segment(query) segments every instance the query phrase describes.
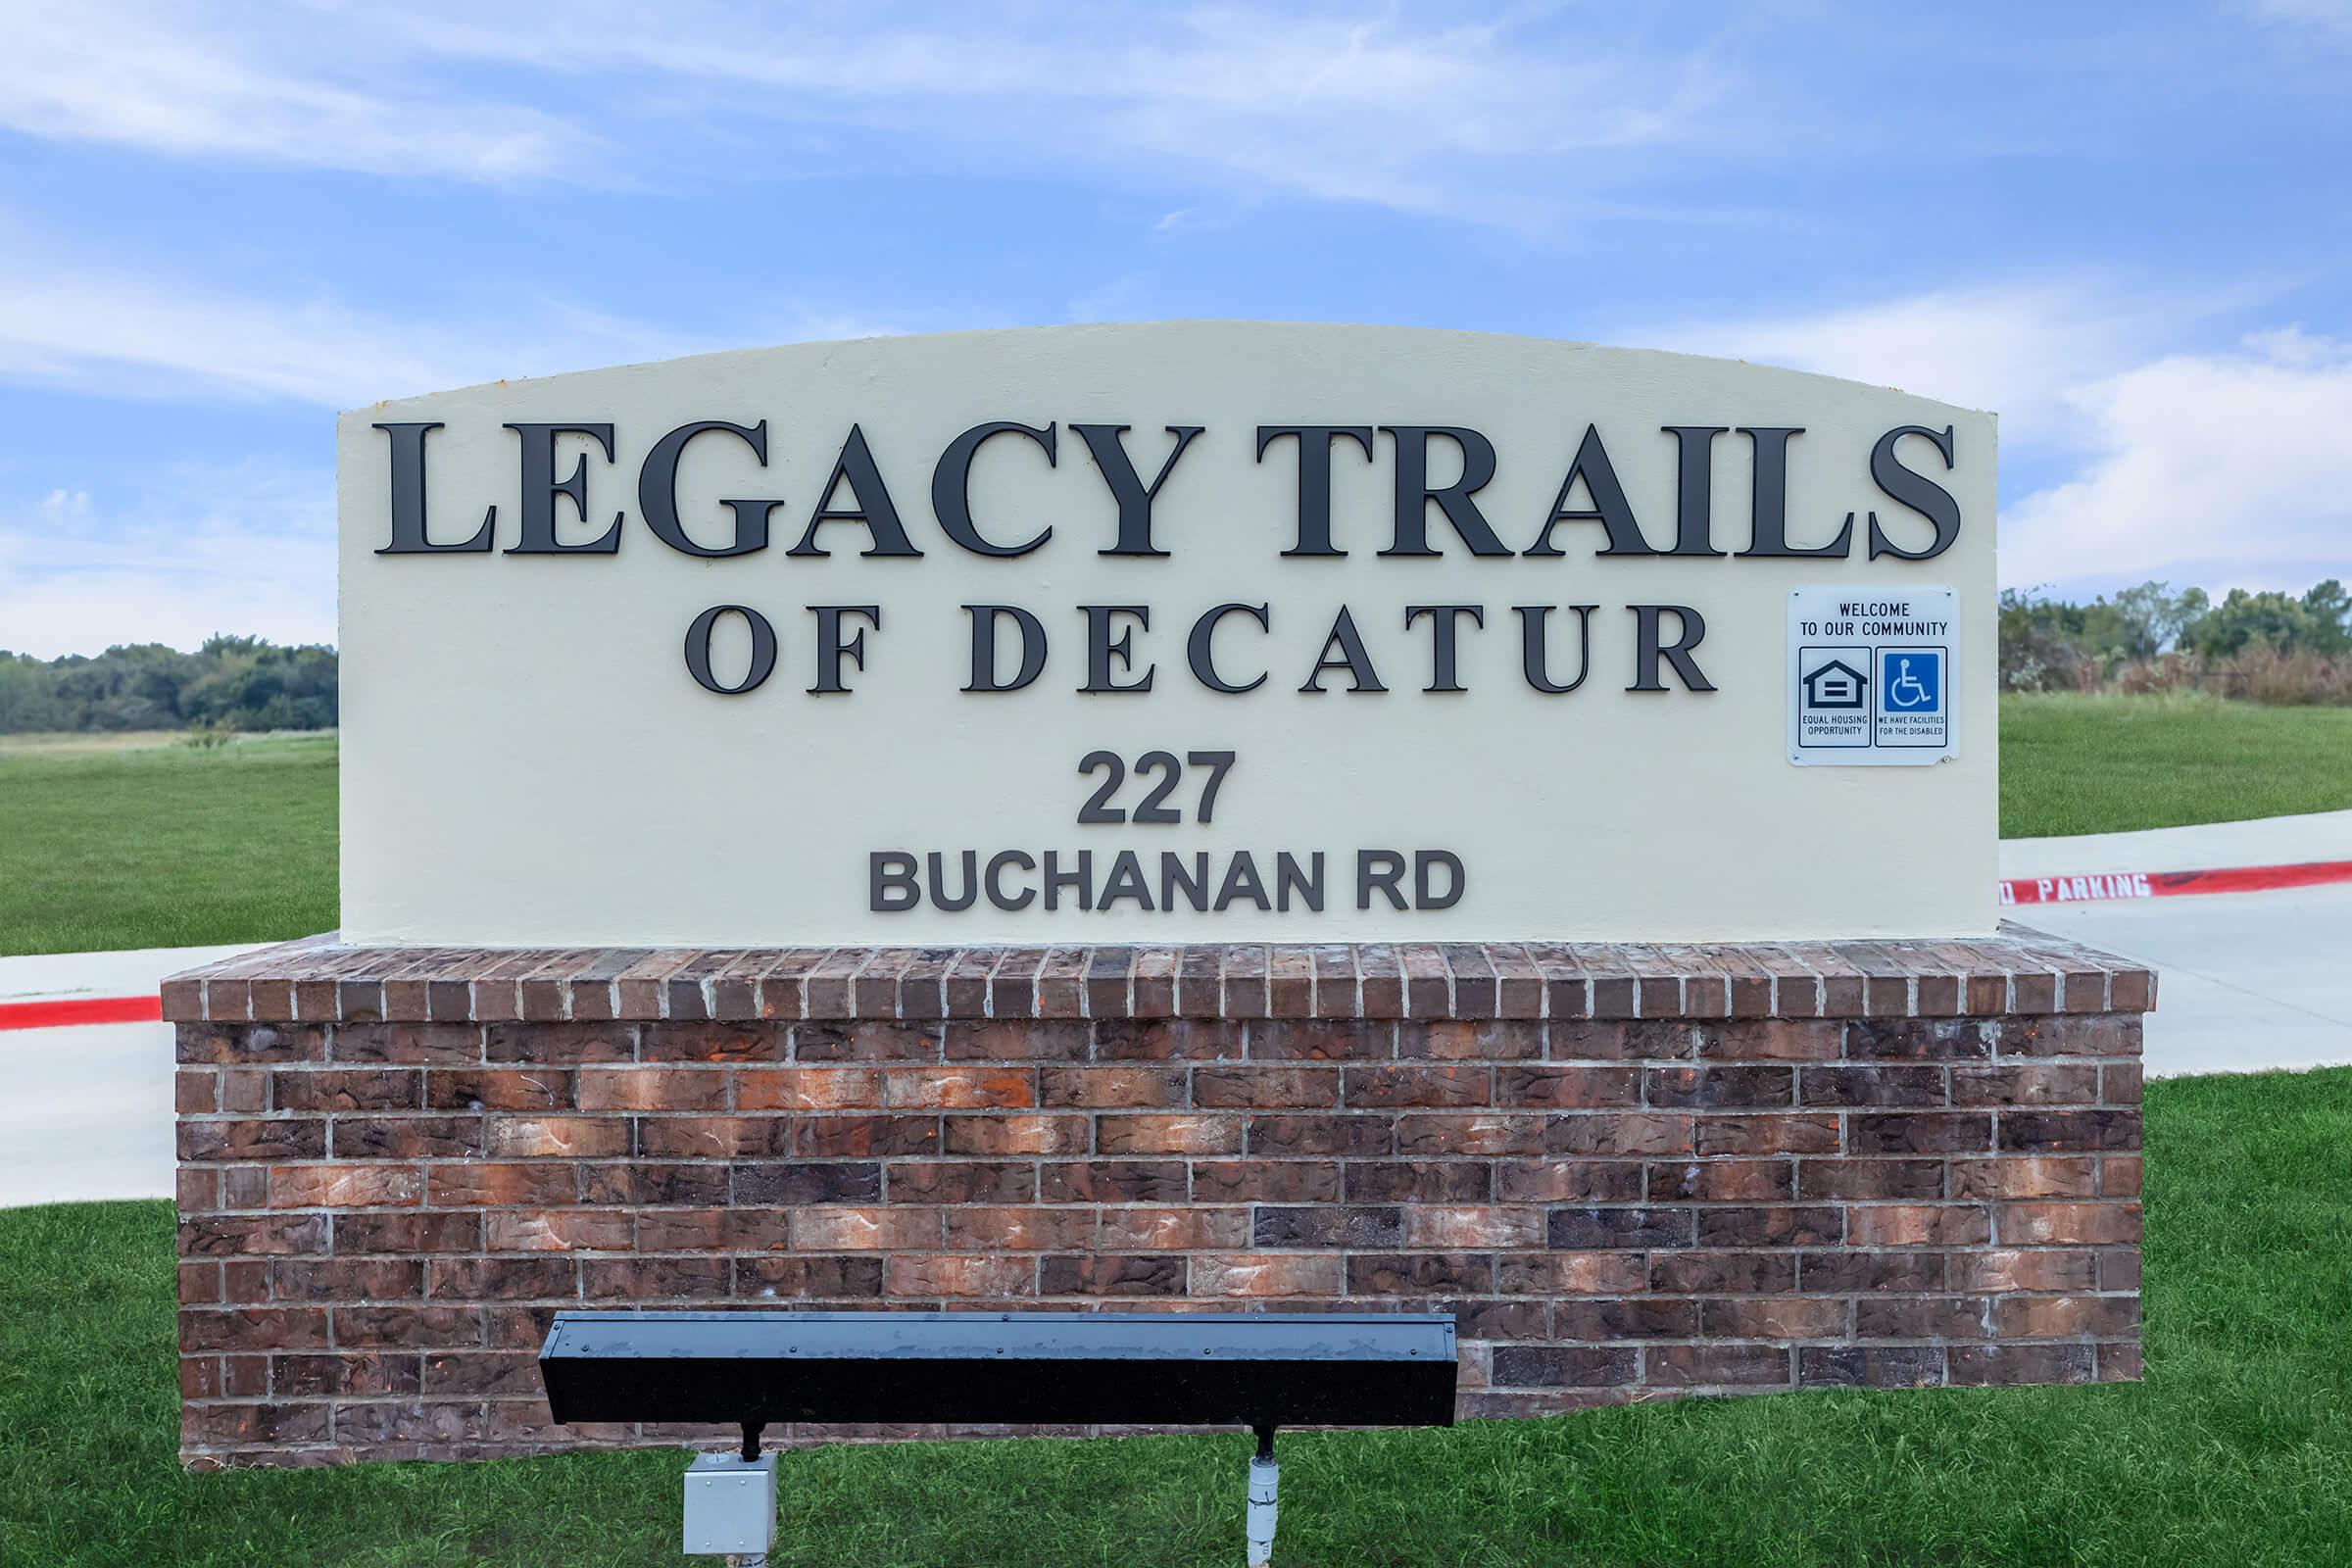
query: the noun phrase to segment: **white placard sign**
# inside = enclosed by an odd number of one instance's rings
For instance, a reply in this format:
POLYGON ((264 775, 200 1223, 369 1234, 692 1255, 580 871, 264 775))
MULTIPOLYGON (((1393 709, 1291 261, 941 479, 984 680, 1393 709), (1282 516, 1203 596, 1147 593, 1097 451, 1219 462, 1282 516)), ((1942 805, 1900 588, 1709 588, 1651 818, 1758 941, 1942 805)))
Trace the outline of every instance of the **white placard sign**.
POLYGON ((1788 602, 1788 759, 1797 765, 1912 765, 1948 761, 1957 755, 1956 677, 1959 631, 1958 593, 1949 587, 1876 586, 1807 587, 1791 590, 1788 602))
POLYGON ((515 947, 1714 940, 1985 935, 1995 925, 1994 418, 1898 391, 1741 363, 1483 334, 1364 326, 1186 322, 951 334, 751 350, 428 395, 347 413, 339 426, 344 936, 359 943, 515 947), (1936 633, 1838 636, 1783 647, 1795 591, 1893 605, 1936 633), (1811 740, 1843 760, 1949 758, 1943 766, 1852 773, 1796 766, 1783 680, 1814 682, 1811 740))

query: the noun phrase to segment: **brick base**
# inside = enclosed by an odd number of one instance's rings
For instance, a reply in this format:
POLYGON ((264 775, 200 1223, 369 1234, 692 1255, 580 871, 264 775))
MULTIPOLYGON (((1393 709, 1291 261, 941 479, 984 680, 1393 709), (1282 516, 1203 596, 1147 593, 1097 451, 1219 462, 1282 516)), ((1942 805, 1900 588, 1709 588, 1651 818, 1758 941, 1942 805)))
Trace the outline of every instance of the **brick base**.
MULTIPOLYGON (((565 1305, 1213 1309, 1449 1310, 1459 1320, 1462 1416, 1528 1416, 1629 1398, 1834 1386, 2067 1382, 2138 1376, 2140 1011, 2154 1001, 2147 971, 2020 930, 1989 943, 1677 949, 1522 947, 595 954, 366 952, 314 941, 222 963, 166 986, 178 1036, 182 1454, 201 1464, 472 1456, 719 1434, 550 1426, 533 1357, 552 1311, 565 1305)), ((798 1427, 771 1443, 891 1435, 798 1427)))

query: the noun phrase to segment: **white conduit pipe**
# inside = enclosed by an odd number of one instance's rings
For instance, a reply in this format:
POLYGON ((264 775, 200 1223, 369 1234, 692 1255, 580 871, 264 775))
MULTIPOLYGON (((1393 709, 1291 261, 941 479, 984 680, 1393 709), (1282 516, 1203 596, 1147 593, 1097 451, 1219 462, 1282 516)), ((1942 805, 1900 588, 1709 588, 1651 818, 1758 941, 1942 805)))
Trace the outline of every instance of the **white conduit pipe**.
POLYGON ((1250 1464, 1247 1518, 1246 1523, 1249 1568, 1269 1568, 1276 1531, 1278 1510, 1278 1467, 1272 1452, 1273 1428, 1258 1428, 1258 1449, 1250 1464))

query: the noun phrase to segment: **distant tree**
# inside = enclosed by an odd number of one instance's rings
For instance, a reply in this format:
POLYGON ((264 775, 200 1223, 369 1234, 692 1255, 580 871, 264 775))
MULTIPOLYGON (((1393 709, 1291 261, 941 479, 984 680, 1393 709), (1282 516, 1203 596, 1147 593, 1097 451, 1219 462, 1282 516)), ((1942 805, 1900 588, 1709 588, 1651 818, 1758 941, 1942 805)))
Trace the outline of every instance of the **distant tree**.
POLYGON ((135 730, 209 727, 213 731, 333 727, 338 721, 336 651, 324 646, 282 647, 259 638, 217 636, 192 655, 158 644, 118 646, 97 657, 69 656, 47 662, 0 650, 0 734, 44 730, 135 730))
POLYGON ((2126 658, 2150 659, 2172 650, 2209 610, 2209 600, 2203 590, 2193 587, 2177 595, 2170 592, 2168 583, 2150 581, 2117 593, 2112 605, 2127 633, 2126 658))
POLYGON ((2193 640, 2196 651, 2208 658, 2228 657, 2257 646, 2281 654, 2307 653, 2330 658, 2352 652, 2352 627, 2345 622, 2345 592, 2338 581, 2329 578, 2299 598, 2274 589, 2255 593, 2235 588, 2195 624, 2193 640))
POLYGON ((28 656, 0 653, 0 733, 18 733, 60 728, 49 667, 28 656))
POLYGON ((2304 595, 2303 606, 2312 623, 2313 645, 2308 651, 2328 657, 2337 657, 2352 653, 2352 596, 2340 581, 2330 577, 2316 585, 2304 595))

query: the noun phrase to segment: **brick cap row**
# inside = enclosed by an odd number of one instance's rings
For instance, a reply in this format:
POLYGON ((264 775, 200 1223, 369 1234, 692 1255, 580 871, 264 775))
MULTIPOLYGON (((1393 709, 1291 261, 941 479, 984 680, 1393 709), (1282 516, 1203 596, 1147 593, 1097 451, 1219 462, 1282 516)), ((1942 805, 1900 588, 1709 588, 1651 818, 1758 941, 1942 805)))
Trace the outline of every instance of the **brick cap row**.
POLYGON ((1988 939, 1723 944, 1456 943, 763 949, 434 949, 345 946, 334 933, 259 950, 171 977, 162 986, 163 1016, 177 1022, 511 1022, 829 1019, 1240 1018, 1476 1020, 1932 1017, 2145 1011, 2155 1004, 2155 974, 2143 965, 2007 922, 1988 939))

